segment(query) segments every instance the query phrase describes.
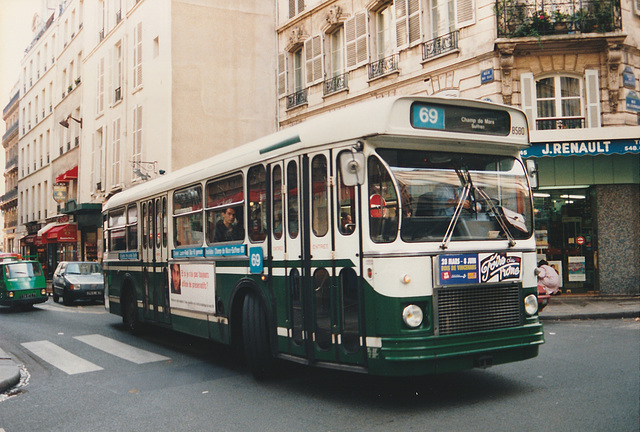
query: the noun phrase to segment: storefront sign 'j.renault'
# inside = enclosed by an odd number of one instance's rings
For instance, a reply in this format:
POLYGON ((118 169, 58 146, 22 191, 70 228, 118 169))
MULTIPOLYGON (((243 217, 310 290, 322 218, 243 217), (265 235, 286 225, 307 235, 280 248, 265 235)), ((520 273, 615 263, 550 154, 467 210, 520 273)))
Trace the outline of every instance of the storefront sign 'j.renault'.
POLYGON ((528 149, 521 151, 521 157, 569 156, 596 155, 605 155, 631 153, 640 153, 640 140, 636 139, 621 139, 617 140, 605 140, 583 141, 568 142, 546 143, 535 143, 528 149))

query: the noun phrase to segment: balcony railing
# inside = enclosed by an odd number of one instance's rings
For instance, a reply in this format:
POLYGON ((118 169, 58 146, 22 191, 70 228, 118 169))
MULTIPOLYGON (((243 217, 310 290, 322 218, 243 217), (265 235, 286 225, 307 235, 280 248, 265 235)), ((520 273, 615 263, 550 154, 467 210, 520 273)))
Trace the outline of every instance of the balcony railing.
POLYGON ((331 78, 327 79, 323 82, 323 87, 324 95, 328 95, 344 90, 348 88, 348 73, 342 73, 344 74, 337 75, 331 78))
POLYGON ((369 78, 370 80, 395 72, 399 71, 398 62, 398 56, 399 55, 395 54, 379 60, 369 63, 369 78))
POLYGON ((450 33, 428 41, 422 44, 422 57, 424 61, 437 57, 448 52, 454 51, 458 49, 458 42, 459 32, 455 31, 450 33))
POLYGON ((18 194, 18 190, 17 187, 16 187, 11 190, 0 197, 0 204, 4 204, 14 199, 17 199, 18 194))
POLYGON ((552 118, 536 119, 536 129, 539 130, 572 129, 580 129, 585 127, 585 117, 572 117, 570 118, 552 118))
POLYGON ((289 109, 297 106, 302 105, 307 103, 307 89, 305 88, 288 95, 287 96, 287 109, 289 109))
POLYGON ((618 30, 622 28, 620 0, 497 0, 495 7, 498 37, 508 38, 533 36, 537 37, 558 34, 591 33, 598 32, 602 33, 618 30))

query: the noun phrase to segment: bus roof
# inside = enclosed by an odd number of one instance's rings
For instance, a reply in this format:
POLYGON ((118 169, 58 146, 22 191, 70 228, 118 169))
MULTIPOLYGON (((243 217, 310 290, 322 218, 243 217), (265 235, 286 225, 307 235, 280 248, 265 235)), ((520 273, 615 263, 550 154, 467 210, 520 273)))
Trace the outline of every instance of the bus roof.
POLYGON ((237 169, 250 164, 257 163, 301 149, 307 149, 322 145, 382 135, 401 137, 431 138, 456 141, 469 140, 472 136, 479 142, 483 142, 519 150, 530 146, 526 116, 521 110, 509 106, 474 100, 432 97, 399 96, 366 101, 349 105, 341 109, 317 116, 299 124, 232 149, 119 193, 110 198, 103 206, 103 210, 115 208, 136 200, 157 195, 168 190, 191 184, 200 180, 237 169), (459 110, 475 109, 479 112, 502 111, 508 113, 510 120, 509 126, 514 126, 523 132, 515 136, 511 133, 515 128, 507 129, 505 133, 470 134, 471 131, 458 131, 449 129, 420 127, 412 123, 410 111, 415 103, 421 106, 448 107, 455 107, 459 110))

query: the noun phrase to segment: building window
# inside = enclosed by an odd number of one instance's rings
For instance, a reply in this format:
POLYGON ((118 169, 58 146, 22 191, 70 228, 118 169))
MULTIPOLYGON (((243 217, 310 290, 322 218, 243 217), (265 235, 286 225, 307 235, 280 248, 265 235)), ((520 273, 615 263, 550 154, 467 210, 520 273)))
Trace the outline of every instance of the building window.
POLYGON ((120 101, 122 98, 122 46, 120 41, 114 46, 114 57, 113 62, 114 66, 113 77, 113 87, 114 91, 113 96, 113 103, 120 101))
POLYGON ((555 76, 539 79, 536 83, 536 106, 537 112, 536 125, 536 129, 540 130, 557 129, 572 129, 584 127, 584 120, 581 97, 581 80, 577 78, 564 76, 555 76))
POLYGON ((432 37, 436 38, 452 32, 455 30, 454 0, 431 0, 431 23, 432 37))
POLYGON ((133 87, 136 88, 142 85, 142 23, 138 23, 138 24, 134 29, 133 40, 134 38, 133 55, 133 87))
POLYGON ((304 88, 304 74, 303 55, 303 51, 302 46, 292 54, 293 68, 293 90, 298 91, 304 88))
POLYGON ((388 56, 392 53, 392 16, 391 5, 387 5, 376 12, 375 16, 376 30, 375 28, 376 39, 376 51, 377 59, 382 59, 388 56))
POLYGON ((303 11, 304 9, 304 0, 289 0, 289 18, 292 18, 303 11))
POLYGON ((534 77, 532 73, 522 73, 520 77, 522 94, 521 99, 522 108, 527 114, 530 129, 535 130, 590 128, 599 127, 601 123, 600 96, 598 70, 586 70, 584 76, 555 75, 538 77, 534 77))
POLYGON ((120 152, 121 130, 121 122, 119 118, 113 122, 113 136, 112 159, 112 186, 119 185, 121 182, 121 159, 120 152))
POLYGON ((341 26, 336 29, 333 33, 329 35, 330 43, 330 75, 333 77, 340 75, 344 73, 344 28, 341 26))

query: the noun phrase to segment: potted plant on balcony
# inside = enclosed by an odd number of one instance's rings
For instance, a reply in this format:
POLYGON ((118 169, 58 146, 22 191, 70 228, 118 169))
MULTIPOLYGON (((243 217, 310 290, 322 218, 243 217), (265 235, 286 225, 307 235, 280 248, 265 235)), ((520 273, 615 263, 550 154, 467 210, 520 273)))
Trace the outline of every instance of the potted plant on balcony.
POLYGON ((559 10, 555 10, 552 14, 552 18, 554 33, 559 34, 566 34, 570 28, 568 26, 569 22, 569 16, 563 13, 559 10))

